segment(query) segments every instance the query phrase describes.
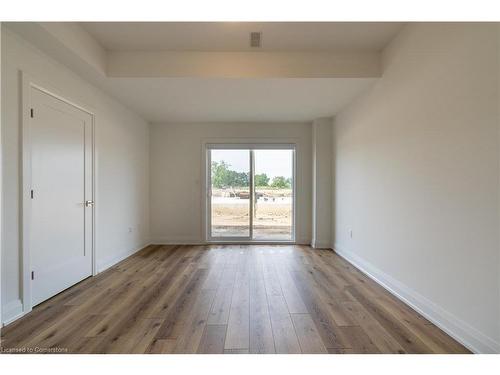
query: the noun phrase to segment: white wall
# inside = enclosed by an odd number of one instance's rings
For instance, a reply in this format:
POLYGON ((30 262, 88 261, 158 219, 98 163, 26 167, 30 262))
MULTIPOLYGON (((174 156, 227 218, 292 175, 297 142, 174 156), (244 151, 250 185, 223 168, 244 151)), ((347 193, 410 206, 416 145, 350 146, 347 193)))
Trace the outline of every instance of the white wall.
POLYGON ((197 243, 204 242, 203 220, 202 163, 202 145, 204 141, 211 140, 219 142, 223 139, 230 141, 237 140, 251 142, 265 141, 269 142, 292 141, 297 143, 297 163, 296 184, 297 188, 296 217, 297 241, 301 243, 310 243, 311 235, 311 124, 307 123, 175 123, 170 124, 152 124, 150 128, 151 204, 151 233, 152 243, 197 243))
POLYGON ((2 232, 2 289, 3 321, 8 321, 21 311, 20 277, 19 220, 20 133, 20 100, 19 71, 27 72, 38 80, 46 83, 47 87, 72 101, 92 110, 95 114, 97 158, 97 193, 96 198, 97 220, 97 265, 100 270, 135 251, 149 242, 149 125, 132 112, 81 79, 67 69, 42 53, 10 31, 4 28, 2 32, 2 176, 3 181, 2 232))
POLYGON ((332 213, 331 209, 332 173, 332 160, 331 156, 332 142, 332 118, 320 118, 314 120, 312 126, 312 200, 312 236, 311 245, 315 248, 330 248, 331 240, 331 219, 332 213))
POLYGON ((405 28, 384 52, 383 76, 369 91, 336 116, 334 131, 335 184, 334 197, 336 210, 334 229, 336 250, 369 272, 475 351, 500 352, 499 154, 498 81, 498 26, 494 24, 411 24, 405 28), (348 236, 348 228, 353 229, 353 239, 348 236))

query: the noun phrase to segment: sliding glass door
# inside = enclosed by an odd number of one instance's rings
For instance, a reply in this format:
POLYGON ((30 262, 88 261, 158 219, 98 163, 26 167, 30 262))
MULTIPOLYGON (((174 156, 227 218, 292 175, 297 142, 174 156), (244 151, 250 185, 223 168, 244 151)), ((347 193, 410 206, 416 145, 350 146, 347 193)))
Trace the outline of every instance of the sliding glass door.
POLYGON ((295 150, 293 145, 241 145, 219 144, 207 146, 207 186, 208 190, 207 213, 207 239, 211 241, 294 241, 295 236, 294 223, 294 190, 295 150))
POLYGON ((253 234, 253 238, 257 240, 291 240, 293 236, 293 159, 294 151, 289 149, 280 149, 278 150, 254 150, 254 189, 253 234))
POLYGON ((250 196, 250 152, 247 150, 239 150, 211 149, 211 165, 211 209, 210 213, 211 221, 211 237, 216 238, 223 238, 246 239, 250 238, 250 213, 251 209, 250 196))

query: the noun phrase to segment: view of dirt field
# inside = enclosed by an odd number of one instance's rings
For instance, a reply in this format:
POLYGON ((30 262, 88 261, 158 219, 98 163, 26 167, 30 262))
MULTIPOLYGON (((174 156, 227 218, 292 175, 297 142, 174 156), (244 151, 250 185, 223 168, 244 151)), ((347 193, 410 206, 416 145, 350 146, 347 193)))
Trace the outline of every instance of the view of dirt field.
POLYGON ((210 150, 211 169, 210 173, 211 195, 211 236, 217 238, 231 238, 266 240, 293 240, 293 163, 294 149, 237 149, 214 149, 210 150), (251 190, 254 197, 250 197, 251 190), (251 189, 252 184, 255 188, 251 189))
MULTIPOLYGON (((279 189, 263 187, 256 189, 257 199, 255 203, 254 214, 254 239, 290 239, 292 226, 292 189, 279 189)), ((248 198, 248 190, 242 189, 214 189, 212 192, 212 236, 249 236, 249 227, 250 201, 248 198)))

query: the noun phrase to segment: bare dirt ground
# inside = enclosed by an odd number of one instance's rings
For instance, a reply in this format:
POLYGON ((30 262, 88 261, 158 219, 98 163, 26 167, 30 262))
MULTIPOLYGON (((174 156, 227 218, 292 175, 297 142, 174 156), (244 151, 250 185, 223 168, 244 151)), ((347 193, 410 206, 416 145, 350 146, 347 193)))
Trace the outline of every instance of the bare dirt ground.
MULTIPOLYGON (((255 225, 266 226, 290 226, 292 217, 291 208, 290 204, 272 204, 274 205, 257 204, 254 221, 255 225)), ((249 207, 246 205, 214 204, 212 207, 212 224, 219 225, 248 225, 249 219, 249 207)))
MULTIPOLYGON (((291 190, 287 189, 272 189, 266 190, 256 189, 260 196, 255 205, 254 232, 255 237, 264 238, 274 238, 289 237, 291 233, 292 219, 292 213, 291 190)), ((247 199, 241 199, 233 196, 236 191, 231 191, 233 197, 228 197, 230 192, 226 191, 218 191, 214 196, 212 203, 212 222, 213 230, 220 235, 227 234, 239 235, 244 236, 248 235, 249 215, 249 207, 250 201, 247 199)))

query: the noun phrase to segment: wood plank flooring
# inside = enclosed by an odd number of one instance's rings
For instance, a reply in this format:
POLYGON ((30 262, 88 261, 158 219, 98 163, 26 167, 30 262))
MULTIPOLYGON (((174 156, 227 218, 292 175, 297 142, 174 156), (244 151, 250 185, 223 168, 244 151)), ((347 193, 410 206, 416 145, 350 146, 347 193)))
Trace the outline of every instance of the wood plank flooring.
POLYGON ((323 353, 465 353, 469 351, 330 250, 314 250, 307 246, 230 245, 196 246, 168 246, 152 245, 97 276, 87 279, 39 305, 30 314, 3 328, 1 345, 4 351, 36 347, 41 352, 54 350, 71 353, 323 353))

